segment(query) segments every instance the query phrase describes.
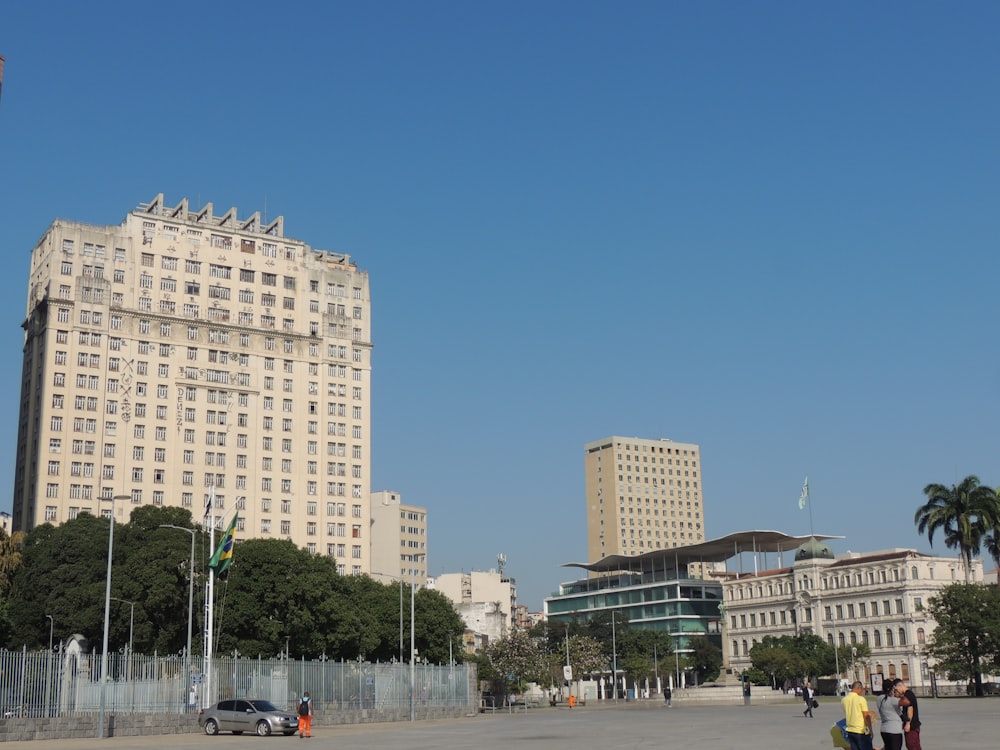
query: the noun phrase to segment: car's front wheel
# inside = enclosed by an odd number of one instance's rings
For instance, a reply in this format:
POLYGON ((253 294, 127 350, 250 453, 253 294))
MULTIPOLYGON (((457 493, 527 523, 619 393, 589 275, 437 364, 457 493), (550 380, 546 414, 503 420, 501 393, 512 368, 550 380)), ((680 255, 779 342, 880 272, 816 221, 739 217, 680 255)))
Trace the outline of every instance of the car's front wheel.
POLYGON ((205 721, 204 730, 207 735, 217 735, 219 731, 218 723, 213 719, 209 719, 205 721))
POLYGON ((267 736, 271 734, 271 728, 269 723, 265 720, 262 720, 257 723, 256 727, 256 731, 257 735, 262 736, 267 736))

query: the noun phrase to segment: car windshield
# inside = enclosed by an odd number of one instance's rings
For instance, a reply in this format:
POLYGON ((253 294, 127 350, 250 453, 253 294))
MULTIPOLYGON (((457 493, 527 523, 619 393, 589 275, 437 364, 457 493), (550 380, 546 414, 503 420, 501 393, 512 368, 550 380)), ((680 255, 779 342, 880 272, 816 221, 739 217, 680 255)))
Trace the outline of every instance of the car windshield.
POLYGON ((277 711, 278 710, 271 702, 264 700, 252 700, 248 702, 258 711, 269 712, 277 711))

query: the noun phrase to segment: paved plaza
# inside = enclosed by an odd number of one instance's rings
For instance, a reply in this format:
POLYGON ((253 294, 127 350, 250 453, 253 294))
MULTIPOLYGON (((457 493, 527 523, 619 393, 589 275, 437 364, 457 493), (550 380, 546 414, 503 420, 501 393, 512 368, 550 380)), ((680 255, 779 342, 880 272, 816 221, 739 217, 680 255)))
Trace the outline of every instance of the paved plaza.
MULTIPOLYGON (((802 718, 800 704, 760 706, 676 706, 670 709, 652 702, 600 706, 543 708, 512 714, 500 712, 459 719, 406 723, 314 727, 314 737, 305 741, 296 737, 268 737, 221 735, 213 737, 197 734, 99 739, 79 739, 4 743, 4 750, 87 750, 107 747, 122 750, 178 749, 259 750, 270 747, 307 747, 316 750, 502 750, 535 746, 549 750, 580 750, 585 747, 606 750, 661 750, 668 748, 718 750, 756 750, 832 748, 828 728, 842 715, 839 704, 830 699, 820 705, 813 720, 802 718)), ((996 746, 1000 698, 980 699, 922 699, 920 705, 926 724, 922 733, 923 745, 927 750, 979 750, 996 746)))

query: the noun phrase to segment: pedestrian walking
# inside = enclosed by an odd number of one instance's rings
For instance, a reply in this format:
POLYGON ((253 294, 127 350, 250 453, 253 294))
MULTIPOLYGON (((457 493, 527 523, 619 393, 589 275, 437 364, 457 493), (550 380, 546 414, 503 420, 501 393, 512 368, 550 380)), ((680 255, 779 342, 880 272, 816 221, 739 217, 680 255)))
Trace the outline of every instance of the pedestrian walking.
POLYGON ((804 717, 810 718, 814 718, 812 713, 813 705, 813 696, 814 694, 811 688, 811 683, 807 680, 802 690, 802 694, 805 705, 805 709, 803 712, 804 717))
POLYGON ((664 697, 668 708, 672 707, 672 691, 669 685, 664 688, 664 697))
POLYGON ((297 711, 298 715, 298 730, 300 738, 307 738, 311 737, 311 727, 313 712, 313 707, 309 692, 305 691, 299 702, 297 711))

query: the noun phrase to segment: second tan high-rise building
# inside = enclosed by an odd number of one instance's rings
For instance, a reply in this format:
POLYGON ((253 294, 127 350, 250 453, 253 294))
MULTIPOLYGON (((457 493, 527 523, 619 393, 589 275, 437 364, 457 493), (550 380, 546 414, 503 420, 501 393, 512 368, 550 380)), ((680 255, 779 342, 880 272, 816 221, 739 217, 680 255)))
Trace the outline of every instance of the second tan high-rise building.
POLYGON ((368 275, 343 253, 321 251, 284 235, 282 218, 266 223, 258 213, 239 219, 235 208, 216 216, 210 203, 194 211, 186 200, 169 207, 160 196, 130 212, 119 226, 94 225, 58 220, 47 229, 32 252, 25 334, 13 512, 14 530, 67 521, 84 512, 109 515, 114 501, 116 521, 127 522, 131 508, 147 504, 181 506, 200 523, 207 502, 214 496, 217 516, 239 510, 238 537, 286 538, 315 553, 334 557, 342 574, 361 574, 370 571, 369 527, 371 331, 368 275))
POLYGON ((585 444, 585 472, 587 515, 588 561, 595 561, 609 555, 638 555, 655 550, 691 545, 705 540, 700 449, 696 444, 676 442, 668 439, 650 439, 613 436, 585 444))

